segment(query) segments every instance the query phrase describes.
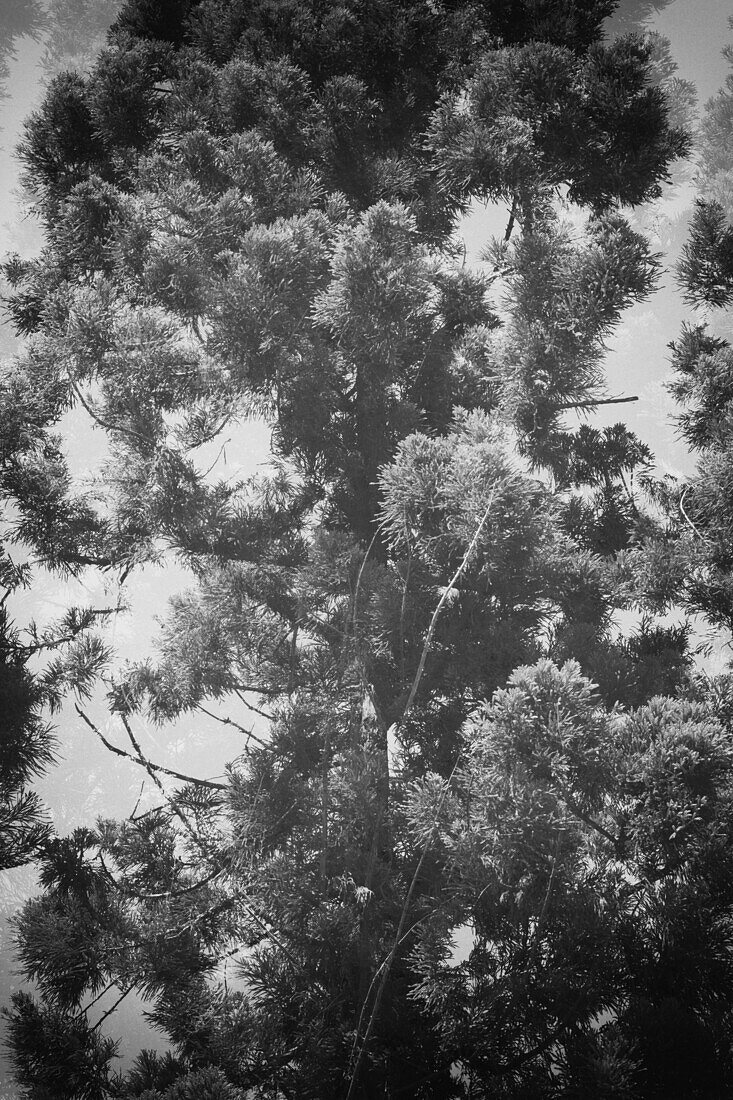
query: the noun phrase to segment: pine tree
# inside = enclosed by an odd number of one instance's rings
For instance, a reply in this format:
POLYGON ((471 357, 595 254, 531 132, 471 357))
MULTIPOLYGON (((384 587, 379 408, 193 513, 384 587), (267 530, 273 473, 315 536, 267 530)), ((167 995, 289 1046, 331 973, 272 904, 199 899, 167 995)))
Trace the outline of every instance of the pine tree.
POLYGON ((5 83, 8 77, 11 63, 16 53, 17 40, 26 35, 37 38, 45 24, 45 13, 39 0, 7 0, 0 15, 0 97, 6 96, 5 83))
POLYGON ((0 693, 3 735, 0 739, 0 871, 26 865, 55 842, 47 813, 38 796, 30 787, 31 781, 49 768, 55 757, 55 736, 47 717, 57 711, 68 693, 73 690, 80 699, 88 698, 108 657, 108 652, 95 628, 115 612, 115 608, 70 607, 61 618, 41 629, 32 621, 21 630, 11 616, 12 603, 20 590, 31 586, 33 573, 29 564, 16 564, 4 547, 0 548, 0 693))
MULTIPOLYGON (((140 565, 176 558, 189 568, 192 585, 171 603, 156 658, 104 673, 107 653, 95 648, 54 671, 72 689, 105 674, 111 720, 160 794, 160 806, 49 841, 39 859, 44 891, 18 918, 19 955, 39 999, 20 994, 8 1016, 18 1077, 30 1096, 222 1097, 548 1096, 601 1087, 651 1096, 660 1053, 693 1019, 715 1054, 714 1079, 729 1080, 720 1016, 695 999, 686 958, 660 959, 657 938, 665 921, 683 946, 719 935, 699 988, 726 1000, 722 925, 688 926, 685 875, 726 911, 729 765, 724 736, 704 703, 666 704, 621 722, 605 708, 675 690, 687 668, 686 637, 647 621, 637 637, 615 640, 610 625, 620 606, 657 611, 664 601, 627 582, 621 564, 656 529, 632 484, 652 456, 622 424, 604 433, 567 428, 565 413, 603 401, 603 344, 627 306, 651 294, 659 264, 621 210, 655 195, 687 138, 667 123, 665 94, 649 81, 652 47, 637 37, 600 41, 609 1, 297 4, 135 0, 123 6, 100 60, 87 75, 60 74, 27 125, 21 155, 48 244, 38 260, 7 259, 10 316, 29 340, 3 390, 1 489, 17 511, 16 535, 60 573, 100 570, 130 586, 140 565), (163 723, 183 715, 242 729, 244 747, 224 783, 168 772, 147 757, 136 732, 141 713, 163 723), (114 1047, 86 1012, 97 997, 138 990, 175 1050, 169 1059, 143 1053, 130 1074, 114 1076, 114 1047), (480 272, 461 264, 455 220, 478 198, 507 204, 508 228, 480 272), (222 477, 216 453, 256 413, 272 427, 271 470, 251 479, 222 477), (102 465, 88 486, 76 478, 57 428, 70 415, 87 418, 106 438, 102 465), (472 940, 465 964, 451 955, 456 937, 472 940), (231 990, 221 972, 235 958, 241 987, 231 990), (581 216, 566 225, 559 196, 581 216), (58 1050, 74 1061, 61 1083, 58 1050), (582 669, 601 680, 597 698, 582 669)), ((79 722, 111 743, 80 700, 79 722)))
POLYGON ((28 786, 32 778, 46 769, 53 759, 53 743, 50 731, 42 715, 43 693, 27 666, 30 653, 10 619, 6 605, 8 597, 27 578, 27 571, 13 563, 4 550, 0 550, 0 583, 4 590, 0 610, 0 712, 2 716, 2 735, 0 739, 0 871, 20 866, 29 861, 50 833, 44 809, 38 797, 28 786))
MULTIPOLYGON (((733 358, 728 337, 733 280, 731 206, 727 182, 731 168, 722 142, 729 123, 732 78, 728 76, 725 88, 708 102, 702 128, 700 192, 678 268, 679 283, 690 306, 707 313, 708 323, 688 324, 671 348, 676 377, 670 389, 682 408, 678 419, 682 435, 699 459, 696 475, 676 487, 670 504, 676 515, 676 527, 681 530, 681 553, 688 557, 690 566, 683 590, 690 606, 728 633, 733 627, 730 540, 733 517, 729 489, 733 439, 731 425, 733 358)), ((731 61, 730 49, 723 52, 731 61)))

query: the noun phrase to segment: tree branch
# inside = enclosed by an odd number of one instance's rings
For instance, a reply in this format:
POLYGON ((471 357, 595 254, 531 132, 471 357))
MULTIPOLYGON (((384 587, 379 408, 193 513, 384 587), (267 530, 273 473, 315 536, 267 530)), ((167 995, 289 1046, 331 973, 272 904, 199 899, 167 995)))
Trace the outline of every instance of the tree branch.
POLYGON ((518 210, 518 201, 516 193, 513 196, 509 219, 505 230, 504 239, 504 243, 508 244, 513 231, 518 210))
POLYGON ((77 398, 83 407, 96 423, 108 431, 113 431, 127 435, 136 440, 141 441, 149 447, 155 447, 155 441, 143 434, 127 427, 113 422, 101 417, 87 401, 82 394, 77 384, 74 380, 70 379, 70 385, 77 398))
POLYGON ((109 990, 113 988, 116 983, 114 979, 106 985, 103 988, 89 1003, 76 1014, 75 1019, 79 1019, 88 1012, 90 1008, 94 1006, 109 990))
POLYGON ((244 734, 248 739, 252 739, 263 748, 273 752, 274 750, 272 746, 260 738, 251 730, 247 729, 228 717, 222 717, 215 714, 199 703, 197 706, 198 709, 212 719, 224 725, 231 726, 244 734))
POLYGON ((680 511, 683 517, 688 524, 699 539, 704 542, 707 541, 690 518, 684 508, 683 502, 690 486, 686 486, 681 495, 678 505, 680 511))
MULTIPOLYGON (((31 655, 49 649, 53 649, 73 641, 82 633, 90 628, 92 624, 85 626, 79 626, 68 634, 55 638, 50 638, 44 641, 38 641, 31 645, 17 644, 16 648, 26 654, 31 655)), ((90 609, 85 613, 90 613, 95 617, 107 617, 118 613, 123 609, 119 606, 112 608, 90 609)), ((31 628, 25 632, 30 633, 31 637, 37 637, 35 630, 31 628)))
MULTIPOLYGON (((234 692, 247 709, 265 718, 269 721, 273 720, 273 715, 257 707, 245 698, 245 692, 254 692, 258 689, 248 688, 242 689, 234 689, 234 692)), ((279 694, 283 694, 283 692, 272 692, 271 695, 279 694)))
MULTIPOLYGON (((139 746, 133 741, 139 754, 135 756, 121 749, 110 742, 79 706, 75 704, 76 711, 83 720, 96 734, 108 750, 117 755, 127 759, 147 769, 162 773, 183 781, 214 789, 225 791, 229 789, 228 785, 219 783, 215 781, 203 779, 184 774, 149 761, 139 751, 139 746)), ((128 732, 128 737, 130 732, 124 716, 121 716, 128 732)))
POLYGON ((498 485, 494 482, 486 508, 460 564, 443 593, 432 615, 419 663, 402 716, 398 725, 403 722, 411 708, 419 687, 439 616, 451 592, 455 587, 466 568, 493 506, 498 485))
POLYGON ((601 825, 582 810, 572 797, 561 788, 561 796, 573 815, 597 832, 612 844, 616 851, 619 846, 620 840, 612 834, 601 825))
POLYGON ((100 861, 105 872, 115 889, 126 896, 133 897, 139 900, 148 901, 166 900, 181 897, 199 890, 213 881, 224 873, 223 869, 219 868, 198 881, 182 887, 158 892, 140 892, 120 884, 109 870, 100 854, 100 861))
MULTIPOLYGON (((155 772, 145 757, 128 721, 125 715, 120 715, 133 747, 156 785, 161 791, 173 811, 183 824, 184 828, 206 860, 212 860, 212 856, 206 845, 179 806, 172 802, 155 772)), ((294 965, 298 965, 296 959, 280 938, 247 902, 241 901, 249 915, 265 930, 272 941, 294 965)), ((218 870, 226 870, 219 859, 214 858, 218 870)))
POLYGON ((133 990, 135 986, 134 982, 128 986, 112 1005, 109 1010, 106 1011, 92 1028, 90 1029, 92 1032, 98 1029, 107 1018, 116 1010, 119 1005, 133 990))
POLYGON ((574 409, 587 408, 595 408, 602 405, 609 405, 638 402, 639 397, 635 395, 633 396, 607 398, 591 399, 574 402, 570 402, 559 406, 556 411, 560 412, 574 409))

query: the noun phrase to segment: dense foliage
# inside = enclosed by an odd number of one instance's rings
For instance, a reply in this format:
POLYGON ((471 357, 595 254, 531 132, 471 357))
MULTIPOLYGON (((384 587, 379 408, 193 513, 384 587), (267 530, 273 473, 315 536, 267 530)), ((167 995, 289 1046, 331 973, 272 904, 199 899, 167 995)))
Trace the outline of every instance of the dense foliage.
POLYGON ((52 737, 42 714, 43 693, 27 666, 32 647, 24 645, 9 616, 6 605, 7 598, 23 582, 24 574, 0 549, 0 584, 4 590, 0 605, 0 712, 2 716, 0 748, 0 871, 22 865, 33 855, 39 844, 48 838, 49 831, 43 808, 37 795, 29 787, 29 781, 49 764, 52 758, 52 737))
MULTIPOLYGON (((636 35, 603 41, 610 0, 292 3, 228 0, 127 0, 92 70, 59 74, 27 125, 20 153, 47 245, 37 260, 7 259, 8 311, 27 342, 0 388, 0 491, 12 510, 13 536, 60 576, 103 574, 111 585, 132 587, 143 565, 183 563, 191 583, 170 605, 155 658, 121 666, 93 630, 99 611, 74 612, 72 640, 43 676, 44 702, 76 689, 78 721, 111 744, 119 730, 160 797, 122 822, 104 819, 36 847, 42 890, 17 919, 19 960, 37 992, 16 995, 7 1023, 18 1080, 29 1098, 446 1097, 723 1097, 731 1087, 732 688, 691 675, 688 630, 658 619, 678 599, 709 612, 710 573, 684 567, 704 537, 674 491, 649 481, 650 450, 624 426, 571 428, 571 412, 603 401, 604 344, 627 307, 652 293, 660 263, 623 211, 655 196, 688 138, 669 123, 651 43, 636 35), (191 779, 149 760, 138 733, 144 715, 163 725, 184 717, 241 729, 244 749, 223 780, 191 779), (113 1017, 93 1010, 109 992, 142 994, 171 1052, 143 1052, 127 1074, 114 1071, 113 1017), (456 221, 478 199, 507 205, 507 229, 478 268, 463 263, 456 221), (258 476, 231 475, 223 452, 243 446, 253 414, 271 425, 270 466, 258 476), (80 476, 63 434, 83 423, 103 438, 98 469, 80 476), (104 732, 83 705, 96 683, 110 707, 104 732), (623 634, 618 612, 639 624, 623 634)), ((706 208, 695 231, 722 263, 729 230, 706 208)), ((715 393, 689 428, 712 439, 715 393)), ((686 262, 696 294, 707 294, 694 241, 686 262)))

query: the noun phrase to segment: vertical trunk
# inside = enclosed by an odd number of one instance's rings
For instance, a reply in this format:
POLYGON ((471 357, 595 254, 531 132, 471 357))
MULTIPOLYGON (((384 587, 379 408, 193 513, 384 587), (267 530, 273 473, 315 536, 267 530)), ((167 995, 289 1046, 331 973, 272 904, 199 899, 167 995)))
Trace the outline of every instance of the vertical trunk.
POLYGON ((367 370, 364 366, 357 366, 354 407, 354 438, 356 446, 355 466, 351 475, 350 521, 354 532, 358 538, 368 544, 377 536, 374 544, 373 553, 377 560, 386 561, 386 548, 377 530, 379 506, 378 475, 382 466, 392 458, 392 451, 389 445, 388 420, 388 410, 386 405, 384 387, 380 387, 377 364, 370 363, 374 377, 365 377, 367 370))
MULTIPOLYGON (((381 885, 380 865, 390 860, 390 832, 389 809, 390 783, 387 732, 372 690, 365 687, 362 728, 367 733, 366 742, 371 761, 375 767, 373 788, 374 796, 374 814, 371 831, 364 853, 364 885, 375 894, 363 908, 359 932, 358 957, 357 1026, 364 1027, 375 1004, 376 984, 376 968, 381 962, 378 946, 383 936, 383 908, 381 904, 381 885)), ((365 1088, 358 1095, 384 1095, 365 1088)))
POLYGON ((327 894, 327 882, 329 834, 328 821, 330 797, 329 784, 330 754, 330 727, 326 725, 323 750, 321 784, 322 782, 321 799, 321 843, 320 866, 321 889, 324 899, 327 894))

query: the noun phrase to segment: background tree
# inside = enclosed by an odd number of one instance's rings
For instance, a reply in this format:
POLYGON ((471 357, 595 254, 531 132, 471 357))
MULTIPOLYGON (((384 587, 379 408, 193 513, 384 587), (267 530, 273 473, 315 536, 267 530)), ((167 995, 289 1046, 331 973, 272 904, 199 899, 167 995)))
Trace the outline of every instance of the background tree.
POLYGON ((25 36, 37 37, 45 24, 45 12, 39 0, 8 0, 0 16, 0 97, 5 95, 5 83, 8 76, 9 66, 15 54, 17 40, 25 36))
POLYGON ((678 269, 679 281, 689 305, 705 313, 711 323, 688 324, 671 348, 676 377, 670 389, 682 408, 679 418, 680 429, 691 450, 700 456, 695 476, 676 487, 670 502, 676 515, 676 526, 683 531, 682 546, 694 565, 684 588, 690 605, 728 633, 733 625, 729 544, 731 525, 730 493, 731 439, 730 425, 732 361, 729 341, 731 289, 731 207, 727 181, 730 174, 730 159, 724 149, 727 117, 730 113, 731 89, 729 76, 725 88, 708 102, 702 129, 698 200, 678 269))

